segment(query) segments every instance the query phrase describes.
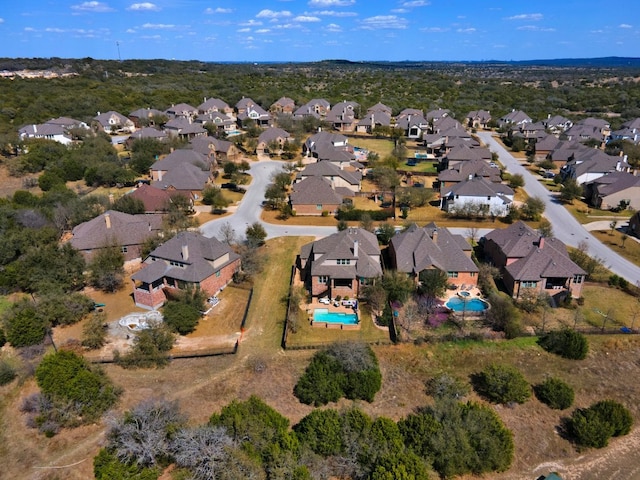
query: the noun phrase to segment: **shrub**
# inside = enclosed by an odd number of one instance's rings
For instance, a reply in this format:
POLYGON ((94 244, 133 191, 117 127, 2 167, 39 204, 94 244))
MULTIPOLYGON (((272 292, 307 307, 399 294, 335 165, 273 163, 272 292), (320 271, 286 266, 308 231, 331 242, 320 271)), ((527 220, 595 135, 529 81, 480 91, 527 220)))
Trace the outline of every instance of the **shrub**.
POLYGON ((605 400, 596 403, 587 408, 577 409, 566 422, 566 429, 568 434, 578 445, 588 447, 601 448, 606 446, 610 437, 625 435, 630 431, 633 421, 631 414, 623 405, 611 400, 605 400))
POLYGON ((541 336, 538 341, 539 345, 548 352, 557 354, 564 358, 580 360, 585 359, 588 352, 588 341, 585 335, 575 331, 566 328, 562 330, 551 331, 541 336))
POLYGON ((393 217, 394 215, 393 209, 367 210, 354 209, 348 208, 350 209, 341 209, 338 211, 337 218, 340 221, 361 221, 363 216, 368 216, 373 221, 385 221, 389 218, 393 217))
POLYGON ((118 356, 114 359, 116 363, 125 368, 143 368, 160 367, 166 365, 169 361, 167 353, 172 348, 175 341, 175 334, 163 323, 159 323, 137 333, 132 349, 126 355, 118 356))
POLYGON ((320 455, 326 456, 339 454, 343 451, 344 447, 342 439, 342 427, 340 415, 337 410, 331 409, 322 410, 316 409, 301 420, 293 429, 301 443, 305 443, 314 452, 320 455))
POLYGON ((39 314, 34 302, 26 298, 14 304, 11 307, 6 313, 4 317, 4 330, 6 333, 6 337, 13 347, 18 348, 40 344, 43 340, 49 326, 43 318, 39 314))
POLYGON ((99 349, 106 343, 106 314, 96 312, 86 323, 83 327, 83 331, 81 343, 82 346, 90 350, 99 349))
POLYGON ((457 378, 446 373, 441 373, 430 379, 426 383, 426 389, 427 393, 437 399, 458 399, 466 396, 469 392, 469 386, 457 378))
POLYGON ((474 377, 474 386, 477 392, 489 400, 498 403, 511 403, 509 402, 524 403, 531 395, 531 388, 530 386, 520 371, 509 365, 500 365, 492 364, 474 377))
POLYGON ((548 378, 542 383, 534 386, 534 393, 539 400, 553 409, 562 410, 569 408, 573 404, 574 398, 574 391, 570 386, 561 380, 556 378, 548 378))
POLYGON ((0 386, 5 385, 11 382, 17 375, 16 369, 14 365, 9 361, 3 358, 0 362, 0 386))

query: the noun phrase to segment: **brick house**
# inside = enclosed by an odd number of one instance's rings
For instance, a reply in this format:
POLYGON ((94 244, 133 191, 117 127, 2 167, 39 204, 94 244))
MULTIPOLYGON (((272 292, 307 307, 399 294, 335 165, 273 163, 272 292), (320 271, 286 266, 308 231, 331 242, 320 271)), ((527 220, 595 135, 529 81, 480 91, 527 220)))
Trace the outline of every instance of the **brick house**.
POLYGON ((363 287, 372 283, 382 275, 381 255, 376 236, 372 233, 360 228, 349 228, 303 246, 298 257, 297 262, 301 277, 313 297, 325 296, 335 297, 339 295, 343 297, 357 298, 363 287))
POLYGON ((565 244, 556 238, 546 238, 541 236, 533 229, 521 220, 504 229, 495 229, 481 239, 486 257, 502 271, 505 288, 516 299, 521 298, 529 290, 537 294, 548 293, 555 301, 560 301, 568 295, 576 298, 580 297, 586 273, 569 258, 565 244))
POLYGON ((178 234, 151 252, 143 263, 143 268, 132 276, 134 301, 138 307, 156 309, 162 306, 167 298, 165 289, 182 289, 190 287, 199 288, 208 295, 214 295, 232 281, 234 273, 240 269, 240 257, 228 246, 215 238, 207 238, 198 233, 185 231, 178 234))
POLYGON ((420 272, 430 269, 437 269, 447 273, 449 284, 457 287, 462 285, 476 286, 478 278, 478 268, 471 258, 472 247, 463 236, 452 234, 447 228, 439 227, 433 222, 421 228, 415 223, 402 232, 392 237, 389 247, 389 257, 393 269, 409 274, 417 283, 420 272))
POLYGON ((294 184, 293 189, 289 196, 290 205, 297 215, 311 216, 332 215, 336 214, 343 200, 343 196, 334 189, 329 181, 319 176, 312 176, 294 184))

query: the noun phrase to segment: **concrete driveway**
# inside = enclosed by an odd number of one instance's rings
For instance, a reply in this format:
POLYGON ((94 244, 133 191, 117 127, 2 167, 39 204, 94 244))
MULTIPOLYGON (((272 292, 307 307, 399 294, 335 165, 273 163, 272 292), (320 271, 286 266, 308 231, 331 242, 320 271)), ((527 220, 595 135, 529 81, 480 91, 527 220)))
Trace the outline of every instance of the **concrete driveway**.
POLYGON ((553 227, 554 236, 568 245, 575 247, 582 241, 586 241, 589 248, 589 254, 603 259, 606 266, 614 273, 635 284, 640 281, 640 267, 622 257, 600 242, 572 216, 553 194, 514 158, 500 143, 495 140, 490 132, 478 132, 478 136, 492 151, 497 153, 500 160, 509 173, 522 175, 525 181, 524 189, 529 196, 537 196, 544 200, 546 207, 544 215, 549 221, 553 227))

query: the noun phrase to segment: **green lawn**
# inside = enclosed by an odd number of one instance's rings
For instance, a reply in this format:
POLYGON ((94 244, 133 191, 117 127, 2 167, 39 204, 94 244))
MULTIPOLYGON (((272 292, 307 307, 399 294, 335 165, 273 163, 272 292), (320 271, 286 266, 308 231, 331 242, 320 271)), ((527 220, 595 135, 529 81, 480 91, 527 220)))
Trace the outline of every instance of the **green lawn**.
POLYGON ((433 174, 437 174, 437 162, 429 160, 419 162, 414 166, 410 166, 405 163, 401 164, 399 167, 400 170, 419 173, 433 174))
POLYGON ((579 308, 586 324, 600 327, 605 319, 597 311, 605 313, 610 312, 610 318, 611 322, 606 326, 609 328, 615 325, 631 327, 633 320, 635 314, 637 316, 634 328, 640 328, 640 303, 639 299, 632 296, 619 289, 597 284, 586 284, 583 288, 583 296, 585 300, 584 306, 579 308))
POLYGON ((620 231, 614 230, 612 234, 610 230, 608 231, 593 231, 591 232, 595 237, 614 251, 637 265, 640 265, 640 244, 633 237, 629 236, 623 241, 623 235, 620 231))
POLYGON ((353 146, 365 149, 371 152, 377 153, 381 159, 391 154, 394 147, 393 141, 386 139, 381 139, 363 136, 349 136, 349 144, 353 146))

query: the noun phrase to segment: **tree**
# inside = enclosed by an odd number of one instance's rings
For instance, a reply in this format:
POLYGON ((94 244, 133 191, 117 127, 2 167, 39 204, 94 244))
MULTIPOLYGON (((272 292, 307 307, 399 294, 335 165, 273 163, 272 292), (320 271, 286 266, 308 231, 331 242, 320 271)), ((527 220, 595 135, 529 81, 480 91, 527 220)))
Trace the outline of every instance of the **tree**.
POLYGON ((98 418, 116 403, 121 391, 113 385, 106 375, 100 370, 93 369, 82 357, 70 351, 62 350, 55 353, 46 355, 36 369, 35 374, 36 381, 42 393, 58 410, 62 408, 66 412, 64 416, 56 415, 57 419, 64 425, 72 425, 91 422, 98 418))
POLYGON ((120 418, 108 418, 107 449, 113 452, 117 459, 124 464, 133 464, 143 467, 155 466, 166 459, 171 452, 171 439, 174 433, 186 424, 186 418, 181 414, 177 403, 161 399, 150 399, 138 404, 120 418))
POLYGON ((114 210, 129 214, 131 215, 142 214, 145 212, 145 208, 144 204, 141 199, 136 198, 131 195, 127 194, 120 197, 114 202, 112 207, 114 210))
POLYGON ((566 178, 560 190, 560 199, 564 201, 572 204, 574 199, 580 198, 583 194, 583 190, 581 185, 573 178, 566 178))
POLYGON ((99 313, 97 312, 92 315, 83 327, 82 339, 81 342, 82 346, 90 350, 98 349, 105 345, 106 341, 106 314, 103 312, 99 313))
POLYGON ((235 230, 229 222, 225 222, 221 225, 220 232, 220 240, 230 246, 235 244, 237 240, 237 235, 235 230))
POLYGON ((245 233, 246 237, 247 245, 256 247, 263 244, 267 236, 266 230, 264 228, 259 222, 256 222, 249 226, 248 226, 245 233))
POLYGON ((525 183, 523 175, 519 174, 511 174, 509 177, 509 186, 514 189, 522 187, 526 184, 525 183))
POLYGON ((541 218, 539 222, 538 229, 538 233, 542 236, 546 238, 551 238, 554 236, 553 232, 553 228, 550 222, 545 218, 541 218))
POLYGON ((519 370, 509 365, 503 365, 491 364, 482 371, 477 374, 474 379, 474 387, 478 393, 493 402, 500 403, 524 403, 531 395, 531 387, 519 370))
POLYGON ((219 211, 223 210, 229 206, 229 202, 224 196, 221 189, 219 187, 210 185, 204 188, 202 201, 205 205, 209 205, 213 206, 212 211, 219 211))
POLYGON ((270 183, 267 187, 265 191, 265 198, 267 201, 269 206, 274 210, 280 208, 286 197, 286 191, 279 186, 274 183, 270 183))
POLYGON ((175 335, 163 322, 149 325, 149 328, 139 331, 136 335, 133 346, 130 351, 124 355, 120 355, 115 358, 116 363, 125 368, 141 368, 162 367, 168 363, 168 358, 167 353, 173 346, 176 340, 175 335))
POLYGON ((314 452, 322 456, 337 455, 343 452, 344 448, 342 437, 342 424, 340 416, 337 410, 331 409, 319 410, 321 409, 315 409, 292 428, 299 441, 307 446, 314 452))
POLYGON ((168 300, 163 309, 163 314, 164 322, 174 331, 181 335, 186 335, 194 331, 202 316, 201 312, 205 310, 205 294, 199 289, 181 291, 176 297, 168 300))
POLYGON ((569 408, 573 404, 574 396, 574 391, 568 384, 559 379, 554 377, 550 377, 543 382, 534 386, 534 393, 539 400, 553 409, 562 410, 569 408))
POLYGON ((575 410, 566 422, 566 426, 567 432, 574 441, 579 445, 589 447, 601 448, 607 446, 610 437, 625 435, 629 433, 633 424, 633 418, 629 410, 619 403, 612 400, 604 400, 591 405, 590 407, 575 410))
POLYGON ((362 295, 364 300, 369 306, 373 313, 379 316, 387 303, 388 296, 386 291, 383 286, 379 283, 374 283, 376 284, 366 286, 363 291, 362 295))
POLYGON ((504 331, 506 338, 516 338, 522 331, 522 324, 521 315, 510 296, 501 292, 492 292, 488 298, 491 307, 486 314, 486 319, 493 329, 497 331, 504 331))
POLYGON ((441 373, 429 379, 426 383, 426 392, 437 400, 460 400, 469 394, 469 385, 463 382, 458 378, 446 373, 441 373))
POLYGON ((31 299, 24 298, 13 304, 3 317, 3 329, 10 344, 16 348, 24 347, 38 344, 42 342, 50 326, 43 318, 39 316, 36 304, 31 299))
POLYGON ((166 208, 167 213, 165 217, 165 221, 166 227, 170 230, 183 231, 198 225, 197 224, 197 220, 192 216, 195 212, 189 198, 181 194, 174 194, 170 199, 166 208))
POLYGON ((376 233, 379 242, 383 245, 388 245, 395 234, 395 227, 391 224, 387 222, 382 222, 378 227, 376 233))
POLYGON ((589 254, 589 247, 587 241, 580 241, 576 249, 569 249, 569 255, 570 259, 583 269, 587 275, 587 279, 592 279, 604 273, 606 268, 603 259, 597 256, 589 254))
POLYGON ((177 466, 189 469, 196 480, 206 480, 218 478, 221 472, 225 470, 230 456, 229 452, 235 444, 224 427, 201 426, 193 428, 181 428, 171 441, 171 452, 177 466))
POLYGON ((105 448, 102 448, 94 459, 94 475, 96 480, 111 480, 116 478, 122 480, 157 480, 161 473, 159 468, 155 467, 141 467, 135 464, 128 464, 120 462, 115 455, 105 448))
POLYGON ((415 286, 411 278, 408 277, 404 272, 400 272, 393 270, 388 270, 384 272, 381 284, 383 288, 387 291, 388 299, 391 302, 398 302, 402 303, 406 302, 410 294, 414 291, 415 286))
POLYGON ((97 251, 94 255, 88 266, 89 270, 89 283, 94 287, 109 293, 117 291, 123 285, 124 271, 124 255, 121 250, 117 245, 111 245, 97 251))
POLYGON ((420 271, 418 277, 419 281, 418 290, 419 294, 432 298, 443 297, 448 286, 448 276, 446 272, 435 268, 431 269, 427 269, 420 271))
POLYGON ((574 330, 563 328, 565 329, 551 331, 546 333, 539 337, 538 343, 544 350, 561 356, 564 358, 579 360, 585 359, 587 355, 589 346, 586 336, 574 330))
POLYGON ((545 205, 544 200, 538 197, 528 197, 525 201, 520 211, 524 219, 534 221, 539 221, 545 209, 545 205))

